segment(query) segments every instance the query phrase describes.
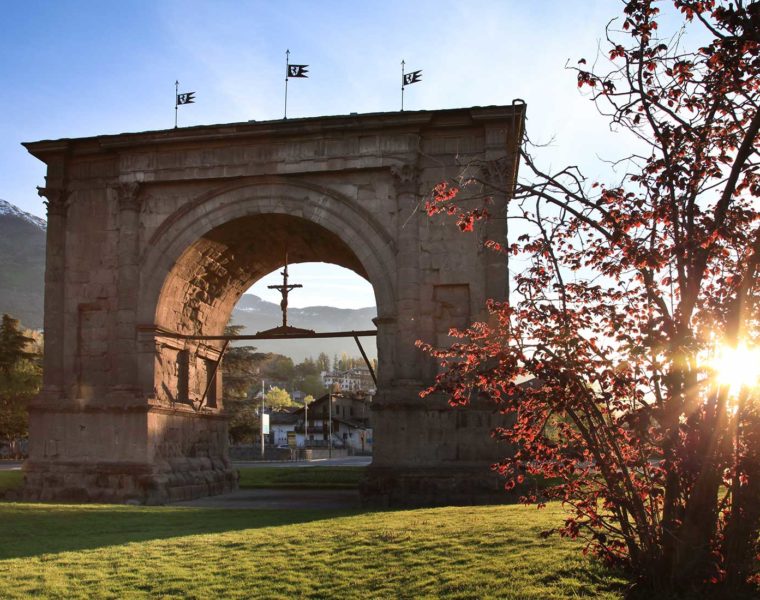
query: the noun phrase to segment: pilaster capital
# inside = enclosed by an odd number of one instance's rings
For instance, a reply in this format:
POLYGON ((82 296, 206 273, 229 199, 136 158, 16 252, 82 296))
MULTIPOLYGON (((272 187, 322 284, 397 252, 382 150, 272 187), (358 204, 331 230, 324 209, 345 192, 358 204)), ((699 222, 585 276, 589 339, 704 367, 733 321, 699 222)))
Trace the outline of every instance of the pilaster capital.
POLYGON ((37 186, 38 196, 45 198, 44 203, 46 207, 48 217, 55 216, 65 216, 68 208, 68 200, 69 192, 62 188, 54 188, 37 186))
POLYGON ((405 163, 406 164, 391 165, 390 172, 393 177, 395 189, 397 194, 407 193, 416 195, 418 187, 418 180, 420 169, 414 164, 405 163))
POLYGON ((141 184, 138 182, 122 182, 113 186, 113 188, 116 192, 118 199, 120 211, 132 211, 139 212, 141 205, 141 200, 140 196, 141 184))
POLYGON ((479 163, 478 167, 478 178, 485 184, 490 187, 502 190, 506 189, 507 184, 510 161, 508 157, 501 157, 501 158, 490 160, 485 160, 479 163))
POLYGON ((398 320, 396 315, 387 315, 385 316, 378 316, 372 319, 373 324, 379 328, 385 326, 396 325, 398 320))

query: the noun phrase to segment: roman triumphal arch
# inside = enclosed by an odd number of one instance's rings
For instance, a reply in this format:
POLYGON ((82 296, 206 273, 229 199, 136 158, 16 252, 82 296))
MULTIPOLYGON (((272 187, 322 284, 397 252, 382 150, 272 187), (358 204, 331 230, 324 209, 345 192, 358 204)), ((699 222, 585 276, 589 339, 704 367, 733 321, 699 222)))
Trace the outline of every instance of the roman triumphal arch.
POLYGON ((30 455, 25 465, 26 499, 163 502, 224 492, 236 487, 236 475, 229 462, 222 381, 216 368, 223 342, 207 338, 221 335, 237 300, 252 283, 282 265, 287 250, 289 262, 324 261, 347 267, 371 281, 377 300, 378 392, 373 404, 374 458, 361 492, 367 500, 396 505, 478 501, 499 489, 487 466, 506 451, 487 435, 500 417, 493 407, 475 405, 464 412, 448 408, 445 398, 418 396, 436 374, 437 364, 414 347, 417 339, 446 344, 449 328, 484 318, 485 299, 504 297, 507 273, 502 257, 483 249, 483 239, 503 237, 505 195, 495 194, 490 210, 494 217, 473 235, 461 235, 452 220, 427 218, 423 205, 434 184, 463 172, 510 189, 517 170, 517 147, 526 107, 512 106, 342 116, 242 123, 29 143, 26 149, 47 164, 46 186, 40 190, 48 209, 45 327, 44 387, 30 409, 30 455))

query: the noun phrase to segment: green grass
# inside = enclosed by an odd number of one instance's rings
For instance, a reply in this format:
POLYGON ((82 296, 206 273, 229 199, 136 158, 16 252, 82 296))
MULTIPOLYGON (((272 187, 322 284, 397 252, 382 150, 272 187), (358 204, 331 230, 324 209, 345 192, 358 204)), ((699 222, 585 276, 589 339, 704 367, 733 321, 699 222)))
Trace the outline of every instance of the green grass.
MULTIPOLYGON (((269 488, 331 489, 356 489, 365 471, 365 467, 292 467, 288 468, 268 467, 260 468, 239 468, 240 476, 239 485, 240 489, 269 488)), ((21 471, 0 471, 0 493, 21 487, 23 480, 23 475, 21 471)))
POLYGON ((19 470, 13 471, 0 471, 0 494, 6 491, 16 489, 21 487, 23 483, 23 472, 19 470))
POLYGON ((287 468, 269 467, 259 467, 257 468, 239 468, 240 476, 239 485, 241 489, 264 488, 338 489, 356 489, 365 471, 365 467, 291 467, 287 468))
POLYGON ((444 508, 389 512, 350 513, 330 511, 211 510, 170 507, 84 506, 25 504, 0 504, 0 594, 3 598, 50 597, 83 598, 252 598, 487 598, 542 599, 582 597, 597 598, 622 598, 624 581, 581 556, 576 542, 557 538, 541 539, 539 532, 561 521, 564 512, 555 504, 542 511, 522 506, 444 508))

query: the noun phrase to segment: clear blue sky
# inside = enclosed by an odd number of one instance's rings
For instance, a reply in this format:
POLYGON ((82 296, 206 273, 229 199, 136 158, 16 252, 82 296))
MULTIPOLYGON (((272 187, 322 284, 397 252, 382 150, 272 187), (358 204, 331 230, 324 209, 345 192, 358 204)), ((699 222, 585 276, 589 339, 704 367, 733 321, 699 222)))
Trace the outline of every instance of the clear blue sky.
MULTIPOLYGON (((197 103, 180 108, 180 126, 282 118, 285 50, 291 49, 291 62, 309 64, 309 78, 290 81, 288 116, 297 117, 399 110, 400 60, 405 59, 409 70, 423 69, 422 82, 407 88, 406 108, 410 110, 505 104, 522 97, 528 104, 528 129, 534 139, 556 139, 546 153, 546 160, 557 165, 572 162, 592 165, 596 153, 611 159, 620 155, 620 141, 609 135, 606 123, 577 91, 573 74, 564 67, 581 57, 594 58, 606 22, 621 11, 617 0, 478 0, 354 1, 46 0, 4 0, 0 10, 0 197, 31 213, 45 217, 44 207, 34 187, 44 183, 44 167, 21 147, 20 142, 169 128, 174 124, 174 79, 181 81, 180 91, 196 91, 197 103)), ((311 303, 305 294, 296 306, 311 303)), ((368 305, 356 297, 356 306, 368 305)))

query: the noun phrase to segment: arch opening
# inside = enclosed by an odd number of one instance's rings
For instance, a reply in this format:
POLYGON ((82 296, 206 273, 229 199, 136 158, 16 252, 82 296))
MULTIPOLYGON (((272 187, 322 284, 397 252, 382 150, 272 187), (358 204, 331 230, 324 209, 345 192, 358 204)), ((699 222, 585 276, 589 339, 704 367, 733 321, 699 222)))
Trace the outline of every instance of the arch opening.
MULTIPOLYGON (((155 323, 160 331, 196 336, 216 336, 223 335, 236 305, 245 292, 258 280, 285 265, 286 252, 288 263, 326 262, 348 269, 371 283, 368 273, 352 248, 335 233, 305 218, 278 213, 248 215, 232 219, 208 230, 183 251, 166 276, 156 307, 155 323)), ((218 365, 225 344, 218 340, 192 340, 164 337, 159 333, 156 340, 153 375, 153 396, 162 404, 182 403, 214 409, 224 407, 216 401, 224 394, 218 365)), ((262 329, 278 326, 280 322, 278 318, 262 329)))
POLYGON ((208 231, 183 252, 167 276, 158 301, 155 321, 158 326, 173 332, 191 335, 221 335, 238 300, 257 280, 284 265, 286 253, 290 263, 313 262, 328 262, 344 267, 369 280, 366 270, 353 251, 338 235, 315 223, 303 218, 284 214, 261 214, 233 219, 208 231))

